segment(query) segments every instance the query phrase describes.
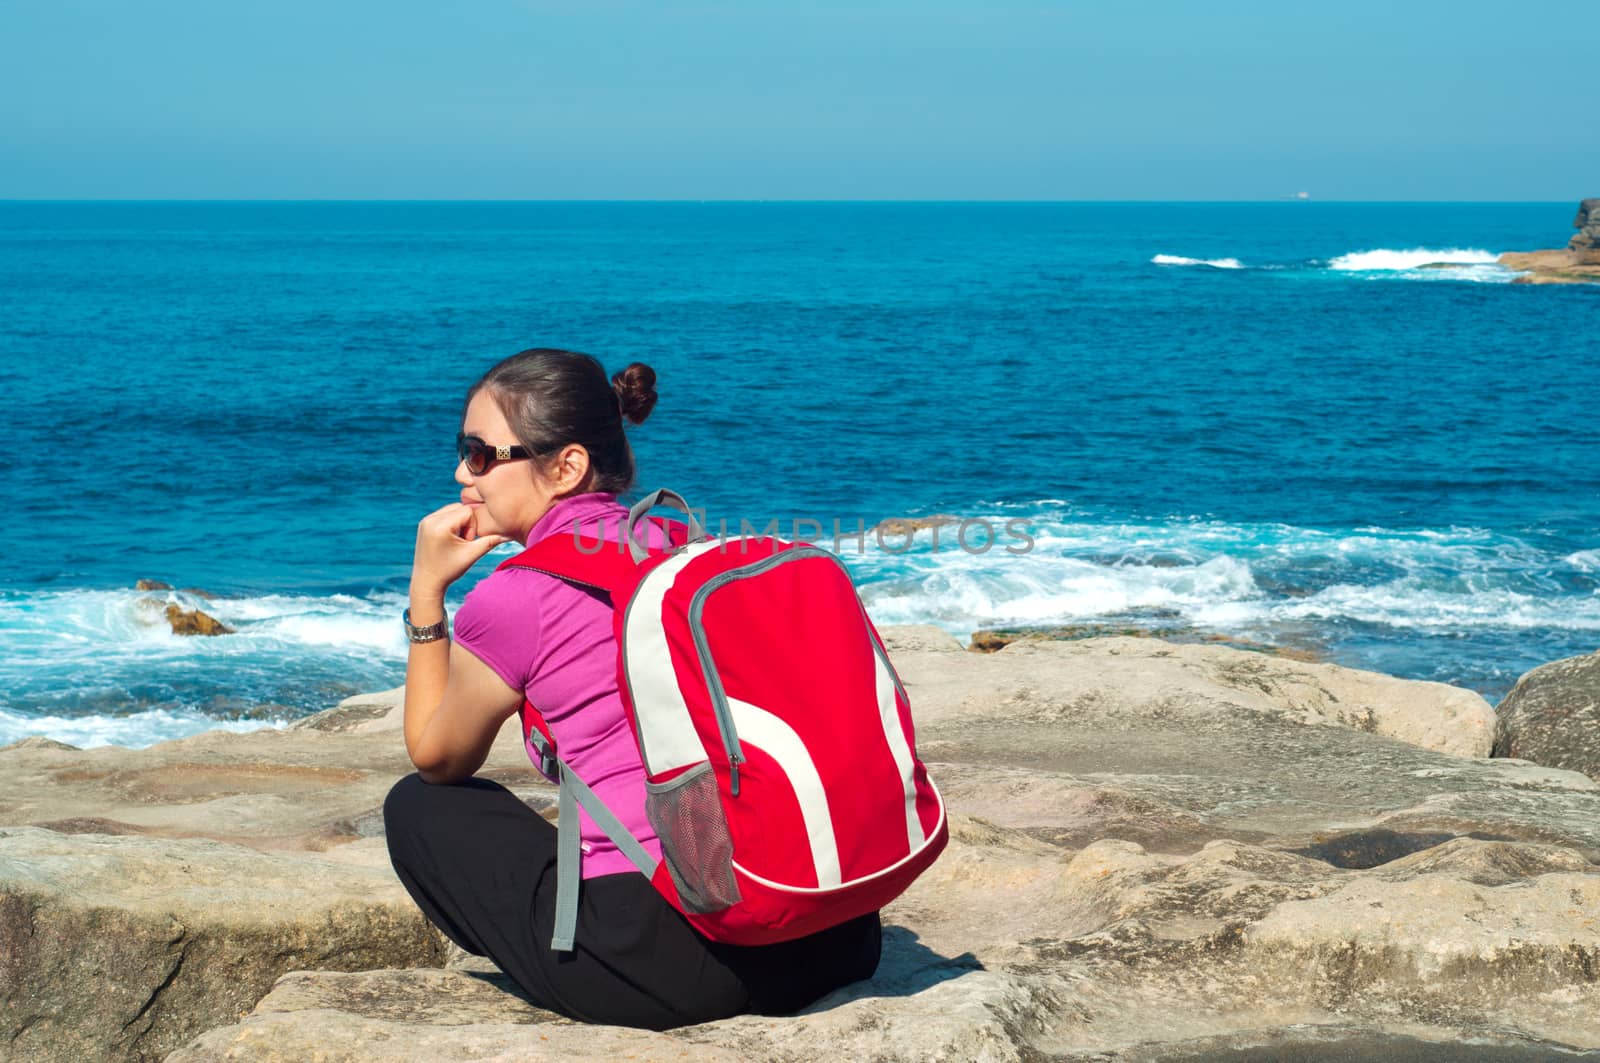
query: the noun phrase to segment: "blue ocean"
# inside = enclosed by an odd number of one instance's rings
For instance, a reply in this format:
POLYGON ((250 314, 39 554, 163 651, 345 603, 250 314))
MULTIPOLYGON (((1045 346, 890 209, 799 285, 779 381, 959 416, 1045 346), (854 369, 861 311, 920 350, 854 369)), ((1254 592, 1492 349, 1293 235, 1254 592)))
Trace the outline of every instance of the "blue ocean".
POLYGON ((965 639, 975 628, 1107 624, 1293 647, 1341 664, 1462 685, 1497 701, 1527 668, 1600 645, 1600 286, 1516 286, 1496 254, 1563 244, 1572 204, 26 203, 0 203, 0 514, 0 743, 37 733, 78 745, 140 745, 213 727, 275 727, 355 693, 401 683, 405 648, 399 625, 417 519, 456 497, 453 444, 465 388, 499 357, 536 345, 584 349, 614 370, 639 359, 658 370, 660 405, 633 433, 642 491, 671 486, 716 523, 808 535, 841 553, 877 623, 932 622, 965 639), (237 630, 217 639, 174 636, 161 613, 169 603, 202 607, 237 630), (941 537, 853 535, 888 517, 961 517, 941 537), (164 580, 178 590, 136 592, 138 578, 164 580))

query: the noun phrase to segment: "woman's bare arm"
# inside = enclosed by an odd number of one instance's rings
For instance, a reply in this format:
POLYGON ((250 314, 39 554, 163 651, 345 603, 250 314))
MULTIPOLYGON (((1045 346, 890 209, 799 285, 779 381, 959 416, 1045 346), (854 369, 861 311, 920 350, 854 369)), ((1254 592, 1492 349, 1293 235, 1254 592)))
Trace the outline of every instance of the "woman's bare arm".
MULTIPOLYGON (((503 722, 521 706, 522 696, 471 653, 448 639, 411 644, 407 667, 403 727, 407 752, 423 780, 432 783, 456 782, 471 776, 483 763, 503 722)), ((469 508, 455 503, 426 516, 420 523, 410 591, 411 623, 423 627, 444 618, 444 595, 449 585, 496 545, 509 540, 502 536, 474 536, 469 508)))
POLYGON ((471 777, 483 764, 504 722, 522 706, 522 692, 507 685, 497 674, 467 649, 445 639, 435 643, 413 644, 407 674, 405 713, 405 737, 408 754, 426 783, 453 783, 471 777))

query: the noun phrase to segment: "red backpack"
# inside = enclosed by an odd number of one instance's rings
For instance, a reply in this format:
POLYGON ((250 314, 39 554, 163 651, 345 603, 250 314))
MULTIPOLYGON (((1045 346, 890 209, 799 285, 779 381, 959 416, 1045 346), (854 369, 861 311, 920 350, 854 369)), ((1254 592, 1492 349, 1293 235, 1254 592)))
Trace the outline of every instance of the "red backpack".
POLYGON ((708 537, 680 495, 659 489, 632 507, 622 541, 552 534, 501 566, 525 567, 608 593, 615 612, 619 688, 647 775, 646 813, 663 849, 660 865, 558 756, 549 730, 531 703, 523 709, 529 756, 560 783, 555 950, 571 950, 576 920, 580 853, 577 808, 580 804, 666 899, 709 939, 743 946, 795 939, 883 908, 933 862, 949 840, 944 804, 916 754, 909 700, 840 558, 816 546, 764 536, 708 537), (669 549, 651 551, 637 535, 639 520, 663 500, 691 514, 689 524, 666 522, 669 549))

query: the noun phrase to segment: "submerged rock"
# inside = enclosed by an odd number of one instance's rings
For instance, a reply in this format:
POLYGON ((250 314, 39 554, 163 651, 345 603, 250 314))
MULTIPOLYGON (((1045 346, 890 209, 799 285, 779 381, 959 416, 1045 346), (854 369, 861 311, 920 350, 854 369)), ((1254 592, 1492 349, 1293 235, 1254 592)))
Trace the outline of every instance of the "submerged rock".
POLYGON ((1521 758, 1544 765, 1578 771, 1600 781, 1600 652, 1545 664, 1523 675, 1496 709, 1497 722, 1492 756, 1521 758))
POLYGON ((920 530, 938 528, 951 524, 959 524, 963 518, 949 514, 937 514, 929 517, 903 518, 886 518, 875 525, 872 531, 880 535, 909 536, 920 530))

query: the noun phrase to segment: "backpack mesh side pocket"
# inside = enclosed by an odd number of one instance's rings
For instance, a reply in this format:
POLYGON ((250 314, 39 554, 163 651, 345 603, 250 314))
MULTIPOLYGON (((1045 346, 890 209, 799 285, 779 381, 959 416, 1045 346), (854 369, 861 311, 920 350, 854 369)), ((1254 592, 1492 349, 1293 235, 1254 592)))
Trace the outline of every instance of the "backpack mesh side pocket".
POLYGON ((696 914, 722 910, 741 900, 732 869, 732 843, 711 765, 706 762, 663 784, 647 784, 646 814, 661 843, 662 853, 685 910, 696 914))

